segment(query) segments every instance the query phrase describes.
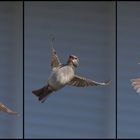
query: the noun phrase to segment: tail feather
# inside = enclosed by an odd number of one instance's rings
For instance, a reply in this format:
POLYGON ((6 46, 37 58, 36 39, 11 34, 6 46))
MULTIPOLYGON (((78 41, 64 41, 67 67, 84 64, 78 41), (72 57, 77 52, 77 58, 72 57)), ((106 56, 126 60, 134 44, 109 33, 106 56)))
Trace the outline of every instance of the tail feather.
POLYGON ((44 87, 37 90, 32 91, 32 93, 38 97, 43 93, 44 89, 44 88, 44 87))
POLYGON ((38 100, 41 101, 42 104, 47 98, 49 94, 53 92, 53 90, 48 86, 46 86, 37 90, 32 91, 33 94, 38 97, 38 100))

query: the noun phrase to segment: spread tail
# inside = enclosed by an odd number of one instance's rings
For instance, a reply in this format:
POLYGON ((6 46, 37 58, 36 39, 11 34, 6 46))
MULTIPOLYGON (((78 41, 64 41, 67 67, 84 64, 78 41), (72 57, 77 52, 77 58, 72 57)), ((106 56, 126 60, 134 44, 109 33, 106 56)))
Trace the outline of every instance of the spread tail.
POLYGON ((53 92, 53 91, 49 85, 48 86, 44 86, 44 87, 37 90, 32 91, 33 94, 37 96, 39 101, 42 103, 46 100, 49 94, 53 92))

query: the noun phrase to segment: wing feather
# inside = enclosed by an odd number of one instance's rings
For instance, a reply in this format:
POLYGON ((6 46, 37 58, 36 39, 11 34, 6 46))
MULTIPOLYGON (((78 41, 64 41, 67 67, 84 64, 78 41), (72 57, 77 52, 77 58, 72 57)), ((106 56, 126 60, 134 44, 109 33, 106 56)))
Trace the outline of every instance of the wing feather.
POLYGON ((53 69, 57 68, 61 66, 61 63, 57 54, 56 51, 53 46, 53 42, 55 39, 51 34, 50 39, 51 37, 50 44, 52 51, 51 65, 52 69, 53 69))
POLYGON ((20 115, 18 113, 12 110, 2 103, 0 101, 0 111, 6 112, 6 113, 14 115, 20 115))
POLYGON ((140 78, 135 78, 137 79, 132 79, 130 80, 132 83, 132 87, 133 85, 134 90, 136 90, 136 92, 140 94, 140 78))
POLYGON ((86 78, 75 75, 72 80, 67 84, 69 85, 79 87, 83 87, 92 86, 103 85, 101 86, 108 85, 110 84, 110 81, 104 82, 98 82, 88 79, 86 79, 86 78))

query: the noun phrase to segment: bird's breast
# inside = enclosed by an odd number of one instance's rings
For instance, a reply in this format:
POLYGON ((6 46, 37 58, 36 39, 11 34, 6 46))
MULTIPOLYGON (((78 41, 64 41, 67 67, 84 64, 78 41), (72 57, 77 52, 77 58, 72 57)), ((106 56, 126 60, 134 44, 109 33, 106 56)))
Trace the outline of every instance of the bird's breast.
POLYGON ((50 85, 55 89, 57 89, 61 88, 67 84, 74 76, 74 70, 69 66, 65 66, 61 68, 56 70, 55 72, 54 70, 49 78, 49 80, 48 80, 50 85))

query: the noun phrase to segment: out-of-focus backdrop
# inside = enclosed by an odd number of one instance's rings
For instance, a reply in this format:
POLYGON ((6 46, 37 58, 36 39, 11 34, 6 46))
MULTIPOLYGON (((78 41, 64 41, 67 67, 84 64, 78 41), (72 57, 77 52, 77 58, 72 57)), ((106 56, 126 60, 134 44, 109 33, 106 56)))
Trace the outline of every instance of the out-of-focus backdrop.
POLYGON ((0 113, 0 138, 22 138, 23 136, 23 119, 22 115, 23 109, 22 103, 23 99, 23 90, 22 86, 23 76, 22 70, 23 70, 22 64, 23 66, 22 59, 23 54, 22 47, 22 2, 2 2, 1 0, 0 5, 0 102, 4 103, 5 104, 10 108, 20 113, 20 116, 18 117, 1 112, 0 113))
POLYGON ((116 116, 115 103, 116 98, 115 95, 115 18, 115 2, 25 2, 25 138, 114 138, 116 134, 115 125, 115 114, 116 116), (102 81, 111 80, 111 85, 106 87, 90 87, 86 88, 66 87, 51 95, 49 97, 45 103, 41 104, 32 93, 32 91, 45 85, 51 70, 50 66, 51 56, 51 51, 49 45, 49 34, 54 34, 55 38, 56 38, 54 46, 62 62, 66 63, 69 54, 74 54, 80 58, 80 65, 76 71, 77 74, 98 81, 102 81))
POLYGON ((118 84, 117 89, 118 87, 117 103, 118 107, 117 114, 117 129, 117 134, 118 138, 140 138, 140 95, 137 94, 133 89, 131 85, 130 79, 136 78, 140 78, 140 65, 138 65, 138 62, 140 62, 140 2, 118 2, 117 7, 118 14, 117 18, 117 25, 118 29, 117 34, 118 32, 117 43, 118 41, 117 47, 118 51, 117 52, 118 64, 117 62, 118 78, 118 84))

